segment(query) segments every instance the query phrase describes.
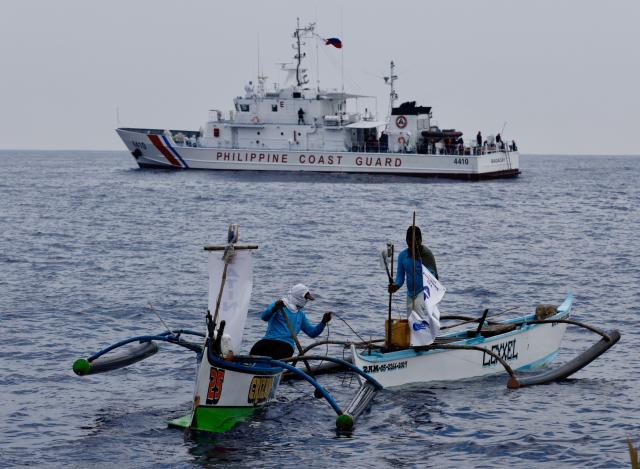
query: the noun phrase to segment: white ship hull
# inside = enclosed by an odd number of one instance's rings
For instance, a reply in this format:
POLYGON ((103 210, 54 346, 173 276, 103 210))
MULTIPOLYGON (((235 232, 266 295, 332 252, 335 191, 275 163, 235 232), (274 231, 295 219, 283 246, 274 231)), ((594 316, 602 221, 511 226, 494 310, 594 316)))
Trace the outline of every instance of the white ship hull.
POLYGON ((517 151, 499 151, 478 155, 453 155, 443 154, 433 155, 413 153, 387 153, 278 150, 196 147, 177 144, 159 130, 141 129, 117 129, 118 134, 134 157, 141 168, 271 171, 358 173, 417 176, 428 176, 467 179, 474 180, 501 177, 513 177, 519 174, 519 155, 517 151))

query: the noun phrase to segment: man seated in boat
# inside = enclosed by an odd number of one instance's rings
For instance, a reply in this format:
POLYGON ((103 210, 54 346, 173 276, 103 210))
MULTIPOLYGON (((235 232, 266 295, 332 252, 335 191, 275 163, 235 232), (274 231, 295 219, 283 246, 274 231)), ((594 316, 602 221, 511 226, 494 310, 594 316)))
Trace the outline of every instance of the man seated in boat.
POLYGON ((422 293, 424 286, 423 287, 422 264, 426 267, 437 280, 438 275, 435 258, 431 250, 422 244, 422 237, 420 228, 415 225, 415 233, 412 226, 407 229, 406 238, 408 248, 402 251, 398 258, 398 264, 395 281, 389 285, 388 289, 389 293, 394 293, 398 291, 404 283, 406 276, 407 290, 407 317, 411 315, 412 309, 422 316, 427 311, 422 293), (413 239, 415 242, 415 259, 412 253, 414 250, 411 249, 413 239))
POLYGON ((309 322, 303 309, 308 301, 315 300, 307 287, 302 284, 295 284, 286 296, 272 303, 261 312, 261 318, 268 323, 267 330, 265 336, 255 344, 250 351, 250 355, 268 356, 275 359, 290 358, 294 352, 295 341, 297 341, 297 335, 302 329, 309 337, 314 338, 320 335, 331 318, 331 312, 324 313, 321 321, 314 326, 309 322))

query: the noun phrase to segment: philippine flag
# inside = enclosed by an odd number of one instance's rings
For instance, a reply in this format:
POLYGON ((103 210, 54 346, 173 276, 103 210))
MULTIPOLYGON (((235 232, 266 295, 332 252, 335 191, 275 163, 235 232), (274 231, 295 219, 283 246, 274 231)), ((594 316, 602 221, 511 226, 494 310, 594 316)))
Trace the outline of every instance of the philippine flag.
POLYGON ((333 37, 331 38, 325 39, 325 45, 331 45, 338 49, 342 48, 342 43, 340 39, 335 37, 333 37))

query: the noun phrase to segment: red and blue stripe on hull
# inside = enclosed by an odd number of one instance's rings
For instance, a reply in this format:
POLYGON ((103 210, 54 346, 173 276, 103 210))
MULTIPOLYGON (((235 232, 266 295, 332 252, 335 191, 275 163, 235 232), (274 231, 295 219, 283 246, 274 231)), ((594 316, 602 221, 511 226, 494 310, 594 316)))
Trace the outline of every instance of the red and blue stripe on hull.
POLYGON ((171 145, 166 137, 154 134, 148 135, 149 139, 156 148, 167 160, 173 167, 179 168, 188 169, 189 167, 185 161, 176 150, 175 148, 171 146, 171 145))

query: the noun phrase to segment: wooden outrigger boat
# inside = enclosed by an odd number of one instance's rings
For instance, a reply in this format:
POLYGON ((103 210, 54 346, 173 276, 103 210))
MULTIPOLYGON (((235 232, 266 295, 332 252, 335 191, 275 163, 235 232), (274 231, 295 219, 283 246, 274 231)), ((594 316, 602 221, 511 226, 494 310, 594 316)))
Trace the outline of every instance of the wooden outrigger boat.
MULTIPOLYGON (((312 374, 308 374, 287 362, 297 359, 275 360, 268 357, 238 355, 234 352, 240 349, 252 288, 252 251, 258 247, 254 245, 237 245, 238 236, 237 225, 231 225, 226 246, 205 246, 209 254, 209 307, 206 317, 207 326, 206 333, 188 330, 172 330, 159 318, 167 330, 161 334, 132 337, 114 344, 88 357, 77 360, 73 365, 74 372, 80 376, 105 372, 125 367, 155 354, 158 350, 157 342, 171 343, 183 347, 196 353, 198 368, 192 407, 185 416, 167 422, 170 427, 209 432, 225 432, 274 399, 284 370, 311 383, 316 390, 316 397, 323 397, 338 415, 336 422, 338 428, 352 429, 356 413, 343 410, 328 392, 320 385, 312 374), (138 344, 114 355, 111 351, 134 343, 138 344), (187 340, 183 336, 194 336, 200 338, 201 344, 187 340)), ((347 362, 336 358, 305 356, 304 361, 321 360, 332 362, 357 374, 375 390, 383 388, 376 380, 347 362)))
POLYGON ((486 322, 486 315, 478 320, 481 326, 450 332, 439 336, 433 344, 396 350, 374 349, 358 349, 352 343, 351 350, 354 365, 373 377, 386 388, 410 384, 467 379, 507 372, 511 375, 507 386, 514 388, 563 379, 585 366, 615 344, 621 338, 618 331, 605 332, 569 319, 573 298, 572 294, 568 294, 563 302, 547 318, 535 313, 499 322, 486 322), (568 324, 586 327, 602 336, 601 341, 570 362, 570 366, 527 377, 516 375, 516 371, 530 371, 547 366, 556 356, 568 324))
MULTIPOLYGON (((510 376, 507 387, 515 388, 561 380, 581 369, 615 344, 620 338, 620 333, 616 330, 605 332, 591 326, 568 319, 571 312, 573 296, 570 292, 558 307, 551 305, 538 305, 534 313, 502 321, 487 321, 488 309, 478 318, 454 316, 441 319, 463 319, 462 323, 448 327, 452 332, 440 334, 440 315, 437 305, 447 291, 423 265, 421 283, 414 279, 413 285, 421 285, 427 318, 418 325, 414 322, 415 332, 426 328, 430 331, 420 339, 417 334, 415 340, 418 346, 409 346, 413 338, 408 329, 399 331, 402 340, 394 343, 391 313, 392 304, 390 292, 385 346, 374 348, 369 344, 363 349, 358 349, 355 344, 350 345, 353 364, 376 379, 385 388, 417 383, 458 380, 491 375, 507 371, 510 376), (528 371, 544 367, 552 361, 557 354, 568 324, 583 327, 600 335, 602 339, 586 351, 563 366, 548 372, 526 377, 517 376, 515 371, 528 371), (477 323, 472 329, 455 329, 459 326, 477 323)), ((390 287, 393 283, 393 264, 394 246, 387 243, 387 248, 380 251, 381 259, 386 271, 390 287)), ((412 224, 414 237, 410 244, 415 246, 415 211, 412 224)), ((412 271, 416 273, 416 256, 412 254, 414 265, 412 271)), ((420 318, 414 311, 411 315, 420 318)))

